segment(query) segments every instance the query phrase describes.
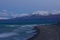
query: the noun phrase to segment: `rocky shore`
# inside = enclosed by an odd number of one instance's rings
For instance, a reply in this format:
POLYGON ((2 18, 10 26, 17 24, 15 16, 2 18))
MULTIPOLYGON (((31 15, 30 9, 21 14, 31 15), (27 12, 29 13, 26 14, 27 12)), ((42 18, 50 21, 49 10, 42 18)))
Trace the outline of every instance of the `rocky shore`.
POLYGON ((54 25, 38 25, 40 26, 35 26, 35 28, 37 31, 36 30, 37 34, 33 36, 34 37, 27 39, 30 40, 59 40, 60 38, 60 28, 58 26, 54 25))

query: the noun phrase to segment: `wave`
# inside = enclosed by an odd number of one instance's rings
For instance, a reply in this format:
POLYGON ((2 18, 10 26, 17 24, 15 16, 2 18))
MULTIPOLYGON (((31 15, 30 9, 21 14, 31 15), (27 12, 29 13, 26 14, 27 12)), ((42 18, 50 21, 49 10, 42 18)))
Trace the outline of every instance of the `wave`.
POLYGON ((8 27, 15 28, 14 30, 11 31, 11 32, 0 33, 0 40, 2 38, 2 39, 5 39, 5 38, 9 40, 10 39, 18 40, 19 39, 19 40, 26 40, 36 34, 35 32, 36 30, 33 30, 34 27, 33 26, 35 26, 35 25, 5 25, 7 30, 8 29, 8 27), (15 27, 12 26, 15 26, 15 27), (7 27, 7 26, 9 26, 7 27), (11 37, 13 37, 11 38, 11 37), (15 27, 16 27, 16 28, 15 27))
POLYGON ((17 33, 11 32, 7 33, 4 33, 0 34, 0 38, 5 38, 10 37, 16 35, 17 35, 17 33))

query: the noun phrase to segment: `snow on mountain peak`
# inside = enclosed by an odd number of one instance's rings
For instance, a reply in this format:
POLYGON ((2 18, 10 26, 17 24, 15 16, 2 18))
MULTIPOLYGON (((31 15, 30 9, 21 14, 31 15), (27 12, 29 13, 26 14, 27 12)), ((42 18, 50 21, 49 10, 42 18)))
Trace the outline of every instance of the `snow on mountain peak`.
POLYGON ((28 16, 30 15, 27 13, 23 13, 19 15, 19 17, 28 16))
POLYGON ((36 14, 44 16, 53 15, 60 14, 60 11, 54 10, 50 12, 48 11, 36 11, 31 14, 36 14))
POLYGON ((44 16, 53 15, 60 14, 60 11, 55 10, 48 12, 50 11, 35 11, 31 13, 18 13, 20 14, 16 13, 16 14, 12 12, 8 13, 7 10, 2 10, 2 12, 0 12, 0 19, 7 19, 19 17, 23 17, 28 16, 37 15, 44 16))
POLYGON ((36 14, 44 16, 49 15, 49 12, 47 11, 36 11, 31 14, 36 14))

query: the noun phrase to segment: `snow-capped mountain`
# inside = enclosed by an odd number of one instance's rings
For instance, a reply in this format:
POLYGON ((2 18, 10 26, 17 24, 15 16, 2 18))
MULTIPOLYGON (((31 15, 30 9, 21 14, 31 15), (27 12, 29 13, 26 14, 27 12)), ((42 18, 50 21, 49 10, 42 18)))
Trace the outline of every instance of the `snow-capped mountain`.
POLYGON ((8 19, 0 19, 0 24, 4 24, 2 23, 9 24, 37 24, 50 23, 58 23, 56 22, 60 21, 60 12, 59 11, 57 12, 53 12, 41 11, 37 11, 35 12, 31 13, 33 14, 24 14, 14 15, 12 18, 8 19))

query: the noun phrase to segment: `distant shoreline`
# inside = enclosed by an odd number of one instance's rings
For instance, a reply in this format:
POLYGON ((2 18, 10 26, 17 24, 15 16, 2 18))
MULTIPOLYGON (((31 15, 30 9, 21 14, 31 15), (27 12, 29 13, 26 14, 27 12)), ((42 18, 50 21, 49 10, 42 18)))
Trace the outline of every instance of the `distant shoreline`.
POLYGON ((34 38, 36 38, 40 33, 40 29, 37 28, 37 26, 33 27, 36 29, 36 34, 32 37, 27 40, 34 40, 34 38))

